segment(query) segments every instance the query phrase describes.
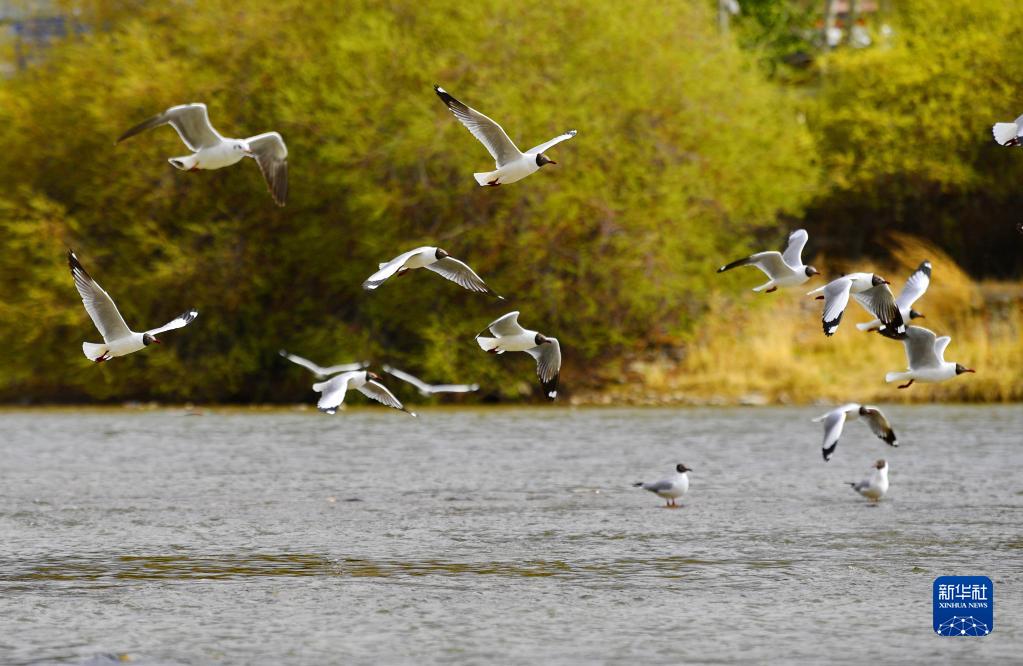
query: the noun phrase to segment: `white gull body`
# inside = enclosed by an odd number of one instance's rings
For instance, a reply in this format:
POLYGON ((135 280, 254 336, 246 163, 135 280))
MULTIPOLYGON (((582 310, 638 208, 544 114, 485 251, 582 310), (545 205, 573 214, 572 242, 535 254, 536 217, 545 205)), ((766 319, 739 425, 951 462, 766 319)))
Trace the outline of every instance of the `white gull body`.
POLYGON ((859 482, 847 482, 855 491, 875 502, 879 501, 886 493, 889 488, 888 470, 888 466, 885 460, 881 459, 875 463, 874 468, 869 476, 859 482))
POLYGON ((667 501, 666 508, 676 508, 680 506, 675 501, 687 493, 689 488, 689 481, 688 472, 693 471, 683 464, 678 464, 674 475, 666 479, 654 482, 637 482, 633 485, 654 493, 667 501))

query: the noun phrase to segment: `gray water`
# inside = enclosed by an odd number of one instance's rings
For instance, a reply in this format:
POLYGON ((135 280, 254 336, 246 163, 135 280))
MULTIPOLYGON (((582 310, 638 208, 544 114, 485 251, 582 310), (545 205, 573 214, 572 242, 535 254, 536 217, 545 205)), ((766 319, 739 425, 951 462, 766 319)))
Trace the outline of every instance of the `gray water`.
POLYGON ((846 662, 918 663, 1019 661, 1023 640, 1023 447, 1023 407, 888 407, 901 447, 888 448, 859 423, 850 423, 830 464, 820 457, 819 408, 673 409, 433 409, 416 420, 382 407, 353 410, 330 417, 311 412, 81 411, 11 411, 0 413, 0 663, 246 664, 401 663, 681 663, 846 662), (931 631, 932 582, 939 575, 988 575, 995 583, 995 628, 985 638, 941 638, 931 631), (693 467, 691 492, 676 511, 630 482, 665 477, 678 461, 693 467), (842 482, 861 479, 878 456, 891 462, 891 492, 874 508, 842 482))

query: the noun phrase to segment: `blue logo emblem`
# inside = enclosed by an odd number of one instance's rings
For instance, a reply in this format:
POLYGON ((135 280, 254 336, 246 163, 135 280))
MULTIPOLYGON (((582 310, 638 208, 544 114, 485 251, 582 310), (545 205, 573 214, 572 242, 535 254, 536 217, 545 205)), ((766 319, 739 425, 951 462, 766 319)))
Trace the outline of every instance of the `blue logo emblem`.
POLYGON ((987 636, 994 628, 994 595, 993 584, 989 577, 982 576, 943 576, 936 579, 933 584, 933 629, 939 636, 987 636))

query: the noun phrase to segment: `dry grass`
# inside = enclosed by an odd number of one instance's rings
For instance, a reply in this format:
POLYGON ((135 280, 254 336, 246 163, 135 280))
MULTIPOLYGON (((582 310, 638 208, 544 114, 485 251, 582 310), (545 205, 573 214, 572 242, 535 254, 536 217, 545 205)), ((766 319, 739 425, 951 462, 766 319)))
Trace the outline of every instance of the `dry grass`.
MULTIPOLYGON (((635 362, 629 367, 642 395, 626 395, 627 385, 621 388, 617 397, 640 402, 779 402, 850 401, 915 402, 946 401, 998 402, 1023 400, 1023 284, 975 283, 944 252, 918 238, 893 233, 895 264, 886 266, 848 266, 819 257, 813 262, 828 277, 853 270, 874 271, 890 279, 897 294, 907 276, 926 258, 933 262, 931 289, 914 306, 927 317, 914 322, 952 339, 945 358, 978 370, 940 384, 917 384, 904 391, 884 382, 885 372, 905 370, 906 360, 902 343, 857 330, 854 324, 871 318, 858 305, 850 304, 837 335, 827 339, 820 328, 821 303, 804 295, 809 289, 824 283, 816 279, 807 287, 767 294, 717 294, 710 304, 710 312, 698 334, 686 346, 681 361, 635 362)), ((761 275, 750 270, 749 285, 756 285, 761 275)))

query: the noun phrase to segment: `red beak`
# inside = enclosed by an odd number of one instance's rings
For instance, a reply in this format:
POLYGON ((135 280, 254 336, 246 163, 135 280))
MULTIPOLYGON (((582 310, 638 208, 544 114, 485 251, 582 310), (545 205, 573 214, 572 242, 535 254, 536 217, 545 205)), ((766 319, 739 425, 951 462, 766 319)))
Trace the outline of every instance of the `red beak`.
POLYGON ((976 371, 973 369, 966 369, 965 372, 971 373, 975 373, 976 371))
POLYGON ((154 337, 152 338, 152 342, 159 344, 162 344, 162 342, 158 339, 154 337))
POLYGON ((548 163, 556 165, 559 164, 555 161, 552 160, 548 163))

